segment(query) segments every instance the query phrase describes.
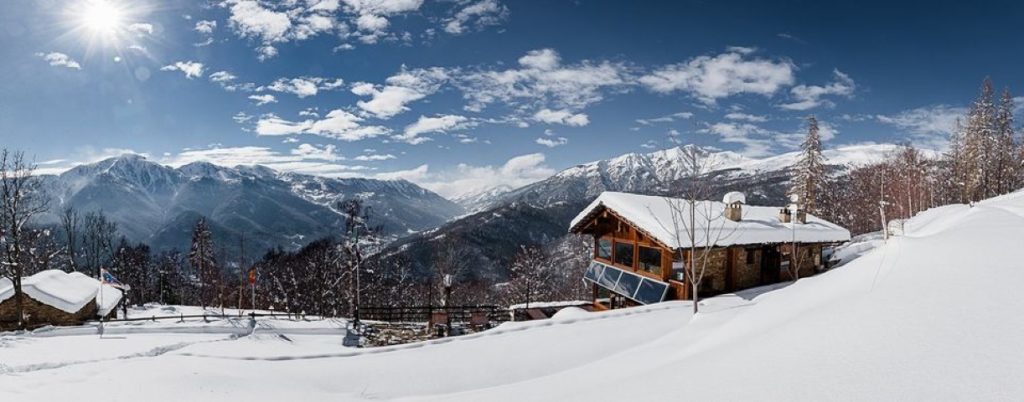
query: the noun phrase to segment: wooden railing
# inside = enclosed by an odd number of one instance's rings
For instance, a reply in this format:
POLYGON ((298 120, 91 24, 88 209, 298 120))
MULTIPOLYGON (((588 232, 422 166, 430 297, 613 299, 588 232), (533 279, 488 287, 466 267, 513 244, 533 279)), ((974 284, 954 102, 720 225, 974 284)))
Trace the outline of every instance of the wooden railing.
POLYGON ((490 322, 505 322, 511 319, 508 308, 486 305, 484 306, 418 306, 396 307, 359 307, 360 319, 387 322, 430 322, 432 314, 445 313, 452 323, 470 323, 474 315, 485 314, 490 322))

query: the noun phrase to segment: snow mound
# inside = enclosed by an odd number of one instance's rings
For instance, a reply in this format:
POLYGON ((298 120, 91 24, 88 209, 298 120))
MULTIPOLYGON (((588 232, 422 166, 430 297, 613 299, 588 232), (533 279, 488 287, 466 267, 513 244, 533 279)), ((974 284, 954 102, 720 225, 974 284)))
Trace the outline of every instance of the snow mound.
POLYGON ((551 318, 557 320, 574 319, 587 316, 591 313, 579 307, 565 307, 554 314, 551 318))

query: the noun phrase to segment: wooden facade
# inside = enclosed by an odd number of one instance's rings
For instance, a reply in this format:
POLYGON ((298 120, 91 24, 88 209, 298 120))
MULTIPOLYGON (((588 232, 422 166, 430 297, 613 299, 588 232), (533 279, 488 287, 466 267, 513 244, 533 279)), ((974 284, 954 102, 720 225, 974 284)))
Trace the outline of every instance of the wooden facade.
MULTIPOLYGON (((666 300, 692 299, 689 278, 684 274, 681 262, 685 260, 689 263, 691 256, 687 249, 673 249, 655 239, 642 229, 635 226, 609 209, 604 209, 578 227, 576 232, 592 235, 594 243, 593 259, 598 262, 670 284, 666 300)), ((714 248, 710 254, 707 268, 701 282, 700 297, 706 297, 784 281, 792 280, 788 268, 791 243, 773 243, 769 244, 748 244, 714 248)), ((822 243, 797 243, 800 264, 799 277, 813 276, 822 266, 822 243)), ((613 308, 635 305, 636 303, 593 284, 593 298, 596 308, 613 308)))

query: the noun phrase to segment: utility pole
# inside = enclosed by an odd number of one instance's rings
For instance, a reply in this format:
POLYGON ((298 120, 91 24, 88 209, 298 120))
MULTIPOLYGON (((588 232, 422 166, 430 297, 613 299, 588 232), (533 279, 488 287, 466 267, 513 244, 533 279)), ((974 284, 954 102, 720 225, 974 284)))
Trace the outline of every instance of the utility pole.
POLYGON ((797 264, 796 228, 796 224, 798 220, 799 208, 799 195, 794 194, 790 196, 791 204, 789 207, 791 216, 790 218, 791 232, 790 268, 794 282, 799 278, 799 267, 795 264, 797 264))
POLYGON ((237 307, 239 311, 241 315, 243 297, 245 282, 244 278, 247 273, 245 266, 244 234, 240 234, 240 246, 239 269, 239 279, 238 300, 237 307))
POLYGON ((359 245, 359 226, 355 225, 353 232, 354 241, 352 247, 354 251, 355 259, 354 270, 355 268, 355 292, 353 317, 354 321, 354 325, 358 328, 360 321, 359 313, 361 280, 360 276, 361 256, 359 245))

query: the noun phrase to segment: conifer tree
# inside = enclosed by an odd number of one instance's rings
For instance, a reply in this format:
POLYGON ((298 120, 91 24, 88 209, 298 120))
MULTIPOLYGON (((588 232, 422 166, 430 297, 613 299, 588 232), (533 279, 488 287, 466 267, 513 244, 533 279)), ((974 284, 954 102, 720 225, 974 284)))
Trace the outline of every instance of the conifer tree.
POLYGON ((201 217, 193 229, 191 247, 188 259, 190 264, 195 271, 199 286, 199 296, 202 307, 205 308, 211 298, 210 294, 215 287, 218 276, 216 262, 212 233, 209 228, 205 217, 201 217))
POLYGON ((1015 142, 1014 121, 1013 111, 1015 106, 1009 90, 1004 90, 995 117, 995 137, 994 146, 995 160, 994 173, 997 178, 995 189, 996 194, 1003 194, 1015 190, 1019 185, 1019 176, 1020 166, 1019 153, 1015 142))
POLYGON ((808 132, 801 146, 801 155, 794 168, 793 186, 788 194, 793 195, 798 195, 803 208, 810 213, 815 213, 817 209, 817 197, 823 185, 825 178, 825 160, 823 155, 818 123, 814 115, 807 118, 808 132))

